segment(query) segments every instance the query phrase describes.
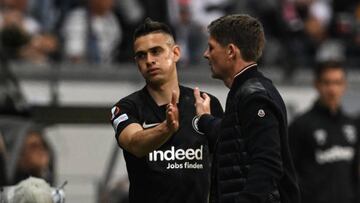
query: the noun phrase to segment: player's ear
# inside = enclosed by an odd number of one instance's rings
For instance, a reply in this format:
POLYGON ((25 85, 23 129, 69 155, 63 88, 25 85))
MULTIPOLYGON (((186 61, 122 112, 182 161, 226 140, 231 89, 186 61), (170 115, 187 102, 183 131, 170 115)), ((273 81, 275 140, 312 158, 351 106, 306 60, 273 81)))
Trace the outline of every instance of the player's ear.
POLYGON ((174 45, 172 51, 174 55, 174 61, 177 62, 180 60, 181 54, 181 50, 179 46, 180 45, 174 45))

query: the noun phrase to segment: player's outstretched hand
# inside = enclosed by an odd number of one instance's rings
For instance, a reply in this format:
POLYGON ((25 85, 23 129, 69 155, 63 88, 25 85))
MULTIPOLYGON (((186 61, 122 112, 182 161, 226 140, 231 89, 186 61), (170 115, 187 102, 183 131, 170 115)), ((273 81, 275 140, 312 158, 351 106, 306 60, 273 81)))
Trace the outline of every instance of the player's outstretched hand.
POLYGON ((177 131, 179 127, 179 114, 177 105, 178 97, 178 96, 174 90, 172 93, 172 97, 171 102, 167 105, 166 114, 166 120, 167 126, 169 129, 171 133, 173 133, 177 131))
POLYGON ((200 91, 198 87, 196 87, 194 88, 195 106, 197 115, 199 116, 206 113, 206 114, 210 114, 211 113, 210 102, 210 98, 206 93, 202 93, 200 96, 200 91))

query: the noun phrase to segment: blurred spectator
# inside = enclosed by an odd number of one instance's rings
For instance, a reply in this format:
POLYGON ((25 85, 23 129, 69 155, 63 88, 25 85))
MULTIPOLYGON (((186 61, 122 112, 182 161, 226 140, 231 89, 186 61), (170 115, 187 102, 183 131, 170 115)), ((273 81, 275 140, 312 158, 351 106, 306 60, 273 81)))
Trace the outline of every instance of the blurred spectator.
POLYGON ((33 26, 28 26, 29 28, 23 24, 23 19, 21 15, 18 11, 1 10, 0 13, 0 44, 1 54, 2 60, 15 59, 19 58, 20 52, 23 46, 25 46, 30 40, 30 31, 35 31, 30 28, 33 26))
POLYGON ((292 53, 297 57, 295 58, 297 66, 308 67, 314 67, 316 63, 316 59, 315 57, 319 47, 329 38, 328 28, 332 15, 330 7, 327 1, 319 0, 296 0, 295 5, 296 11, 298 16, 301 21, 301 25, 300 29, 293 33, 292 38, 289 46, 292 53))
POLYGON ((304 25, 305 26, 304 28, 305 36, 303 37, 308 37, 310 41, 314 44, 315 48, 316 48, 317 45, 321 44, 321 43, 325 38, 326 40, 327 34, 326 25, 322 23, 322 22, 320 19, 313 15, 308 15, 305 20, 304 25))
POLYGON ((184 66, 198 64, 201 59, 202 61, 202 55, 206 47, 207 42, 206 37, 205 30, 200 24, 196 23, 193 19, 190 10, 190 4, 180 4, 180 13, 179 20, 175 27, 175 31, 176 39, 182 51, 182 56, 180 60, 180 65, 184 66))
POLYGON ((133 43, 133 33, 135 28, 141 20, 142 21, 145 17, 145 9, 141 4, 140 0, 115 0, 116 10, 116 14, 121 24, 122 32, 122 38, 121 42, 117 47, 114 55, 116 62, 126 62, 133 61, 133 47, 132 49, 133 43))
POLYGON ((37 21, 41 25, 42 31, 49 32, 53 31, 55 27, 54 27, 57 21, 60 16, 60 9, 57 9, 56 6, 55 1, 57 0, 28 0, 28 13, 30 13, 37 21))
POLYGON ((121 16, 125 19, 123 20, 129 23, 127 24, 138 24, 141 20, 145 18, 144 8, 141 5, 139 1, 140 0, 116 0, 115 3, 116 6, 118 11, 124 15, 121 16))
POLYGON ((52 55, 58 48, 58 44, 57 40, 53 35, 48 33, 43 33, 45 34, 37 35, 32 37, 30 42, 23 47, 20 54, 21 58, 36 64, 42 64, 50 62, 52 55))
POLYGON ((122 39, 120 44, 116 48, 114 55, 116 62, 128 62, 133 61, 133 33, 138 24, 142 21, 147 17, 157 20, 161 22, 165 22, 174 27, 178 21, 178 9, 177 5, 176 0, 118 0, 114 0, 114 4, 116 5, 116 10, 115 14, 117 15, 121 25, 122 31, 122 39))
POLYGON ((0 118, 0 130, 4 137, 6 147, 8 156, 7 161, 7 168, 8 184, 12 185, 31 176, 41 178, 47 181, 50 185, 54 185, 55 181, 54 157, 54 153, 43 132, 43 127, 25 119, 21 119, 13 117, 0 118))
MULTIPOLYGON (((47 1, 53 1, 53 5, 49 6, 49 7, 53 7, 54 5, 55 10, 54 14, 56 17, 54 25, 54 29, 53 29, 56 33, 60 34, 61 28, 65 18, 69 13, 71 11, 76 7, 85 6, 85 0, 44 0, 47 1)), ((33 0, 31 1, 38 2, 38 0, 37 0, 33 0)), ((37 7, 41 7, 41 5, 40 5, 37 7)), ((34 4, 38 4, 40 3, 36 3, 34 4)))
POLYGON ((297 169, 303 203, 317 202, 336 203, 351 203, 358 202, 359 190, 359 134, 354 122, 351 118, 342 111, 341 106, 341 99, 345 91, 346 85, 346 74, 344 68, 340 63, 327 61, 319 65, 315 72, 315 78, 314 85, 319 95, 317 100, 309 111, 295 119, 289 127, 289 139, 293 156, 295 168, 297 169))
POLYGON ((0 18, 0 27, 4 26, 5 27, 11 25, 15 25, 20 27, 27 33, 31 35, 38 34, 41 30, 40 24, 32 17, 28 15, 27 14, 27 0, 2 0, 3 2, 3 9, 1 13, 2 14, 0 18))
POLYGON ((42 64, 48 62, 50 56, 57 48, 57 41, 55 37, 49 34, 41 34, 42 29, 39 23, 33 18, 27 14, 27 0, 3 0, 3 8, 0 12, 0 23, 1 43, 5 52, 10 51, 10 53, 6 56, 13 59, 18 59, 35 63, 39 63, 42 64))
POLYGON ((203 27, 206 28, 209 23, 214 20, 226 14, 225 9, 226 6, 228 1, 226 0, 189 0, 190 10, 191 8, 191 14, 193 18, 194 21, 199 24, 203 27))
POLYGON ((177 12, 169 8, 175 0, 150 0, 152 1, 146 0, 138 0, 138 1, 144 10, 145 15, 144 16, 144 17, 148 17, 156 21, 162 22, 167 24, 172 25, 171 20, 170 20, 172 15, 177 15, 177 12))
POLYGON ((29 131, 25 139, 22 150, 20 154, 16 171, 15 180, 17 182, 24 179, 29 176, 42 177, 46 177, 49 169, 50 157, 49 147, 43 138, 41 132, 29 131))
POLYGON ((101 63, 109 63, 113 61, 116 48, 122 39, 122 29, 119 20, 114 13, 113 8, 114 10, 113 0, 89 0, 87 5, 76 9, 70 12, 64 22, 62 30, 62 34, 64 39, 64 47, 65 57, 72 62, 77 63, 82 62, 101 63))
POLYGON ((331 2, 327 0, 313 0, 311 4, 309 6, 308 10, 309 15, 313 16, 319 20, 321 25, 328 27, 333 17, 333 11, 331 7, 331 2))

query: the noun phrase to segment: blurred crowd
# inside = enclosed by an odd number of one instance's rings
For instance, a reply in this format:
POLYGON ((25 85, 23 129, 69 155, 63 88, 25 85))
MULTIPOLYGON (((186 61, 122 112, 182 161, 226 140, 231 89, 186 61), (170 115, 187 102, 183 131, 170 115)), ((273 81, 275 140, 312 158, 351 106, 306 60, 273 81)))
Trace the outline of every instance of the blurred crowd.
POLYGON ((341 1, 337 0, 151 0, 4 0, 0 0, 0 53, 3 57, 20 62, 27 62, 41 64, 47 64, 53 62, 110 64, 125 62, 133 60, 132 46, 132 34, 135 26, 147 17, 164 22, 172 26, 178 42, 181 46, 183 53, 181 65, 193 65, 202 61, 202 54, 206 47, 206 27, 212 20, 226 14, 235 13, 247 13, 257 17, 263 22, 267 39, 267 43, 262 64, 280 66, 290 71, 298 67, 312 67, 316 62, 332 59, 343 61, 351 67, 357 67, 360 62, 357 56, 360 52, 360 3, 356 0, 341 1))

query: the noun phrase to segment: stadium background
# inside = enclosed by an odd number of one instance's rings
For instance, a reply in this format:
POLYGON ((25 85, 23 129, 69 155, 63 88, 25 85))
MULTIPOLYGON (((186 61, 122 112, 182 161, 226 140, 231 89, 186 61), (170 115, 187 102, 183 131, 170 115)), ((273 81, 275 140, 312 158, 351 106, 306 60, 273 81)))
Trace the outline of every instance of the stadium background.
MULTIPOLYGON (((41 33, 50 33, 55 37, 57 46, 55 51, 41 53, 44 57, 24 55, 1 55, 1 78, 19 84, 19 90, 25 99, 27 107, 32 109, 32 119, 46 125, 45 133, 53 146, 56 154, 56 172, 58 186, 65 180, 69 182, 65 188, 67 203, 90 202, 98 202, 101 195, 115 188, 126 188, 127 179, 125 165, 121 152, 116 146, 113 130, 109 122, 109 111, 112 105, 121 98, 144 86, 144 83, 131 58, 131 46, 125 43, 111 60, 98 61, 84 56, 81 61, 75 60, 65 53, 65 40, 61 30, 62 24, 60 19, 65 19, 73 9, 87 6, 87 1, 68 1, 46 0, 36 1, 28 0, 30 6, 26 11, 36 19, 42 27, 41 33), (42 14, 37 6, 45 3, 53 3, 47 11, 53 10, 55 14, 42 14)), ((132 28, 146 16, 167 22, 176 29, 189 30, 191 25, 175 19, 176 13, 188 6, 197 24, 203 26, 213 18, 227 13, 248 12, 258 17, 263 21, 267 35, 268 43, 261 63, 261 69, 279 88, 288 108, 289 119, 308 108, 315 99, 316 94, 312 86, 312 70, 317 62, 324 60, 340 60, 348 67, 349 87, 343 102, 345 110, 355 117, 360 114, 360 71, 359 66, 360 34, 360 4, 356 1, 341 2, 336 0, 270 0, 263 1, 199 0, 162 0, 150 1, 143 0, 135 1, 127 0, 115 1, 115 6, 111 9, 116 13, 123 12, 132 28), (326 39, 306 47, 300 46, 298 51, 290 48, 299 46, 296 42, 316 41, 320 34, 311 29, 305 30, 309 15, 317 19, 327 32, 326 39), (133 13, 137 12, 143 8, 142 15, 137 16, 133 13), (302 14, 303 6, 308 9, 307 14, 302 14), (135 7, 131 2, 137 2, 141 7, 135 7), (169 9, 175 9, 169 16, 169 9), (173 3, 179 6, 170 8, 173 3), (198 13, 208 14, 201 17, 198 13), (279 14, 276 8, 282 8, 279 14), (294 8, 298 10, 293 16, 294 8), (193 7, 191 2, 197 2, 193 7), (268 17, 272 15, 281 17, 268 17)), ((198 86, 201 90, 207 91, 218 97, 224 107, 226 95, 228 90, 221 82, 211 79, 208 65, 201 58, 201 53, 207 44, 200 44, 195 50, 190 48, 191 42, 184 42, 187 37, 182 38, 184 32, 177 32, 178 39, 186 52, 185 59, 178 66, 180 80, 183 84, 192 87, 198 86)), ((1 35, 1 53, 13 45, 1 35)), ((5 9, 5 4, 21 0, 0 0, 1 9, 0 17, 5 9)), ((126 31, 133 31, 123 26, 122 41, 126 41, 126 31)), ((6 89, 6 83, 1 83, 1 90, 6 89)), ((0 25, 0 32, 4 28, 0 25)))

